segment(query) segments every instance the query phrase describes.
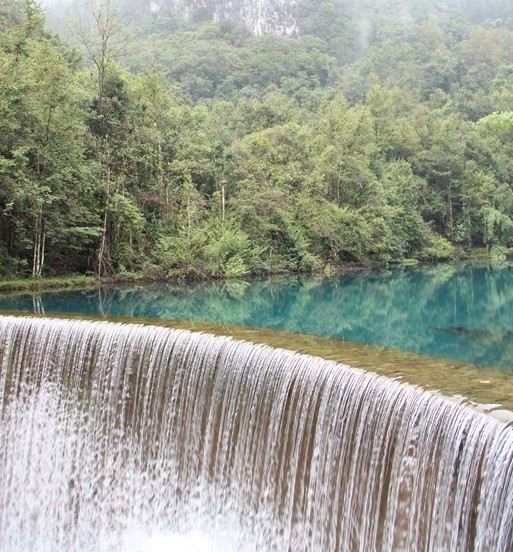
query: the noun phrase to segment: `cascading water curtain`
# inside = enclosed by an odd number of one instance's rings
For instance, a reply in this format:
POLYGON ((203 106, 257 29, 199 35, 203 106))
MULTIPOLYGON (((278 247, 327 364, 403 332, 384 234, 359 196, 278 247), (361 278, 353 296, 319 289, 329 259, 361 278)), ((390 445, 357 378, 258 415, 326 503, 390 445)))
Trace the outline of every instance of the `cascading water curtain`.
POLYGON ((329 361, 225 338, 157 327, 34 318, 0 317, 0 548, 1 552, 205 551, 236 552, 413 551, 513 551, 513 430, 501 423, 433 393, 329 361))

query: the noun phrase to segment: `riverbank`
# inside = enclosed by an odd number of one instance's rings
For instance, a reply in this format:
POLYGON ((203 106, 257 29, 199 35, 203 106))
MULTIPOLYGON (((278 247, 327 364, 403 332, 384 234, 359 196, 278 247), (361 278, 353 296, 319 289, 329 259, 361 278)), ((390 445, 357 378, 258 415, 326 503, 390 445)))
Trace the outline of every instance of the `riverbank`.
POLYGON ((39 291, 49 289, 59 289, 83 287, 96 286, 104 282, 96 276, 76 275, 68 275, 70 276, 54 277, 30 278, 21 278, 5 280, 0 280, 0 292, 27 291, 39 291))
MULTIPOLYGON (((214 278, 207 276, 203 278, 177 275, 167 278, 160 277, 156 278, 143 273, 123 273, 101 278, 94 274, 86 275, 75 274, 57 277, 23 278, 0 280, 0 292, 14 292, 37 291, 79 288, 96 287, 100 285, 113 284, 148 283, 161 282, 178 283, 176 282, 208 281, 220 278, 214 278)), ((327 276, 381 269, 389 267, 413 266, 427 262, 414 259, 405 259, 397 263, 351 263, 334 266, 329 264, 317 273, 327 276)), ((471 250, 461 251, 453 259, 449 259, 445 262, 486 262, 494 260, 492 255, 484 248, 475 248, 471 250)), ((285 273, 270 274, 270 276, 279 276, 285 273)), ((253 274, 246 277, 250 278, 259 275, 253 274)))
MULTIPOLYGON (((148 283, 163 282, 176 283, 180 282, 209 281, 222 278, 213 278, 207 275, 203 278, 177 275, 167 278, 149 276, 143 273, 125 273, 104 277, 99 277, 96 275, 71 275, 58 277, 22 278, 0 280, 0 293, 5 292, 16 292, 53 290, 75 288, 95 287, 100 285, 113 284, 148 283)), ((339 273, 349 273, 375 269, 384 267, 382 265, 357 263, 359 264, 353 264, 343 265, 336 267, 331 267, 324 272, 328 275, 339 273)), ((250 278, 258 275, 249 275, 246 277, 250 278)))

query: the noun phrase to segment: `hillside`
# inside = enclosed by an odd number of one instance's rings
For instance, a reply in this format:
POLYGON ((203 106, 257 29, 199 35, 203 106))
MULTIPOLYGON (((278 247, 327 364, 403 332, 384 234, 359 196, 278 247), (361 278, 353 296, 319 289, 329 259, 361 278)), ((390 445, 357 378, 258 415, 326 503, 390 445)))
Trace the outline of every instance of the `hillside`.
MULTIPOLYGON (((483 106, 473 105, 472 97, 479 96, 478 103, 487 101, 480 96, 490 93, 492 84, 500 70, 512 62, 513 3, 503 0, 494 0, 485 4, 478 0, 377 0, 341 0, 337 2, 319 2, 311 0, 163 0, 130 2, 119 0, 118 11, 125 24, 126 47, 123 59, 118 61, 135 72, 140 72, 151 66, 158 70, 193 100, 258 95, 277 88, 299 101, 310 90, 328 87, 341 89, 351 102, 361 101, 371 86, 377 84, 415 89, 424 100, 437 91, 452 94, 457 102, 456 110, 476 119, 490 110, 490 102, 483 106)), ((47 0, 50 20, 74 42, 66 22, 79 18, 84 4, 83 0, 47 0)))
POLYGON ((44 16, 33 0, 2 0, 0 56, 3 78, 0 85, 0 271, 4 276, 95 271, 100 274, 143 273, 150 276, 236 276, 248 273, 317 270, 349 263, 388 263, 411 259, 449 258, 466 249, 483 246, 500 258, 513 243, 513 6, 502 0, 485 3, 464 1, 282 2, 277 10, 272 2, 189 2, 179 11, 175 2, 120 4, 117 11, 107 2, 92 2, 89 16, 57 1, 48 10, 49 21, 58 28, 69 13, 75 21, 61 38, 44 29, 44 16), (256 9, 261 19, 258 29, 248 22, 256 9))

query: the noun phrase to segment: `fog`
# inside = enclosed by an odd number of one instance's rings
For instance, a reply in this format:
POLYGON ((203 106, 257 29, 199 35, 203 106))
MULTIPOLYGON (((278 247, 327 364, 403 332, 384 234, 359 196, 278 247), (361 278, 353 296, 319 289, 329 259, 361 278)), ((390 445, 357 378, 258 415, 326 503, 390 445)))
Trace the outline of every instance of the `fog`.
POLYGON ((40 2, 43 6, 50 7, 54 7, 58 6, 69 5, 75 2, 75 0, 40 0, 40 2))
MULTIPOLYGON (((149 0, 110 0, 111 4, 118 8, 124 17, 132 21, 136 20, 147 11, 159 11, 152 8, 158 4, 165 12, 168 8, 186 16, 202 6, 214 6, 216 17, 220 14, 230 20, 232 12, 239 15, 234 19, 241 23, 241 10, 247 12, 249 21, 258 11, 264 18, 270 14, 286 14, 284 20, 292 21, 301 35, 301 7, 306 2, 322 11, 322 6, 336 5, 356 27, 360 35, 359 45, 365 51, 378 22, 388 24, 395 27, 410 28, 428 19, 436 21, 440 18, 451 19, 453 13, 455 20, 463 18, 471 25, 481 25, 485 22, 492 25, 505 20, 513 20, 513 2, 509 0, 490 0, 486 2, 479 0, 333 0, 324 3, 313 0, 160 0, 156 3, 149 0)), ((62 32, 63 21, 75 16, 84 0, 40 0, 48 15, 48 25, 62 32)), ((280 21, 274 21, 275 26, 280 29, 280 21)))

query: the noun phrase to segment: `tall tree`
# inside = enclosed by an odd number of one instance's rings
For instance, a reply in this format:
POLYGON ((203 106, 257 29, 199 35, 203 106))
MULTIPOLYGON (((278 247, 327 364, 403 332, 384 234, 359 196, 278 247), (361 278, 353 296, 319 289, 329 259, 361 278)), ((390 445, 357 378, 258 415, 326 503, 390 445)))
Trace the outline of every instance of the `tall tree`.
POLYGON ((72 23, 72 29, 78 41, 84 48, 95 69, 96 97, 92 107, 90 126, 97 143, 94 154, 99 164, 99 178, 102 185, 104 199, 102 231, 97 253, 96 272, 100 276, 113 270, 109 242, 109 217, 111 199, 117 191, 113 183, 112 137, 116 135, 116 127, 119 122, 119 93, 122 86, 113 63, 123 50, 122 22, 112 0, 83 0, 84 12, 80 18, 72 23))

